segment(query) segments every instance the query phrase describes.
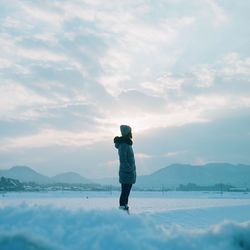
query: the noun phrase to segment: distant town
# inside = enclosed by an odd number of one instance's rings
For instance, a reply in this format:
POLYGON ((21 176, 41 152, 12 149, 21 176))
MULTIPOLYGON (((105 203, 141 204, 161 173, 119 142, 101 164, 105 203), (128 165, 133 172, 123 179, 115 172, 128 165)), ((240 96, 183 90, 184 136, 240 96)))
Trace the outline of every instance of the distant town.
POLYGON ((0 180, 0 192, 6 192, 15 191, 15 192, 22 191, 29 192, 50 191, 110 191, 118 189, 119 188, 111 185, 89 184, 74 183, 76 184, 62 183, 54 183, 40 184, 33 182, 20 182, 19 180, 10 178, 1 177, 0 180))
MULTIPOLYGON (((111 191, 119 190, 119 186, 108 185, 92 184, 85 184, 77 183, 73 184, 65 183, 58 183, 40 184, 33 182, 21 182, 16 179, 1 177, 0 180, 0 192, 33 192, 56 191, 102 191, 113 192, 111 191)), ((185 185, 180 185, 175 189, 170 189, 163 186, 160 188, 143 188, 135 187, 134 189, 138 191, 160 191, 164 192, 171 191, 207 191, 230 192, 250 192, 249 188, 238 188, 230 185, 222 184, 217 184, 209 186, 201 186, 191 183, 185 185)))

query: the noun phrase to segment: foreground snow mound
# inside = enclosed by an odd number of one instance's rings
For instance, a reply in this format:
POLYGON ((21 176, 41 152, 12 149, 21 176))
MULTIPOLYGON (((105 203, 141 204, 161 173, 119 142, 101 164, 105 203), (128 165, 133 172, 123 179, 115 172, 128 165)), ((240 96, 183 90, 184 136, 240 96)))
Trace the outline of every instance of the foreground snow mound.
POLYGON ((74 211, 61 208, 61 209, 50 206, 44 207, 30 207, 23 205, 21 206, 0 208, 0 250, 10 250, 29 249, 36 250, 69 249, 73 250, 92 249, 151 249, 172 249, 176 250, 183 249, 187 250, 202 249, 210 250, 214 249, 227 250, 246 250, 250 249, 250 222, 241 223, 225 222, 214 226, 205 230, 191 230, 185 229, 177 225, 169 227, 154 219, 154 215, 128 215, 120 211, 113 210, 105 211, 88 211, 80 210, 74 211))

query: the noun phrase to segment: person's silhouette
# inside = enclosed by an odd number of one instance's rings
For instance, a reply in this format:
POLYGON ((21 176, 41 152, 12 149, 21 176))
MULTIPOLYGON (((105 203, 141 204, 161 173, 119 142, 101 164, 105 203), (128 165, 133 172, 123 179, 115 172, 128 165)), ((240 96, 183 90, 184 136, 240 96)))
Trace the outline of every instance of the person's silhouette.
POLYGON ((118 136, 114 138, 115 147, 118 149, 119 159, 120 164, 119 169, 119 181, 121 184, 120 206, 119 208, 123 210, 125 210, 129 212, 128 201, 129 196, 132 186, 136 181, 136 168, 134 154, 132 146, 133 142, 132 141, 132 130, 130 126, 126 125, 121 125, 120 127, 121 135, 123 136, 118 137, 118 136))

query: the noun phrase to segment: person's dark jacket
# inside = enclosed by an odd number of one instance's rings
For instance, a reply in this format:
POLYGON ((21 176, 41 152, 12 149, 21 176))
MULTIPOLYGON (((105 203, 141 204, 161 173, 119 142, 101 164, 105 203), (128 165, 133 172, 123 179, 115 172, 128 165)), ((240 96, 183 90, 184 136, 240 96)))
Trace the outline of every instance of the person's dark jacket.
POLYGON ((132 146, 132 140, 128 137, 120 136, 122 137, 115 137, 114 140, 115 146, 118 150, 120 166, 119 167, 119 182, 122 184, 134 184, 136 181, 136 168, 134 154, 132 146))

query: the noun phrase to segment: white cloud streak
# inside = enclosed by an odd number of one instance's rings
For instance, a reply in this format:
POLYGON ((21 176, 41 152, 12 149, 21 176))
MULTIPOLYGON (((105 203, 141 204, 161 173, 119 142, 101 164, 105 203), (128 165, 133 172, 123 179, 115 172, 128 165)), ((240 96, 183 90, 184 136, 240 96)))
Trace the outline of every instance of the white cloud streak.
POLYGON ((41 106, 44 105, 54 104, 55 103, 51 100, 45 97, 39 95, 27 88, 17 83, 13 82, 7 82, 4 84, 0 85, 0 108, 1 118, 6 117, 4 116, 8 117, 11 113, 12 112, 16 112, 15 115, 18 115, 18 111, 20 107, 33 107, 37 105, 41 106))
POLYGON ((76 132, 64 131, 60 131, 50 128, 42 130, 36 134, 9 139, 3 140, 0 145, 0 151, 6 151, 14 149, 23 148, 40 148, 54 146, 79 147, 94 144, 103 140, 109 138, 106 133, 100 132, 98 134, 95 132, 82 131, 76 132))
POLYGON ((205 0, 205 1, 213 14, 216 25, 220 25, 224 23, 229 19, 224 10, 222 6, 220 6, 217 0, 205 0))
POLYGON ((250 57, 242 58, 241 58, 239 54, 234 52, 235 53, 230 53, 225 56, 222 60, 222 67, 220 71, 221 75, 227 79, 229 79, 237 77, 241 77, 249 81, 250 81, 250 57))

